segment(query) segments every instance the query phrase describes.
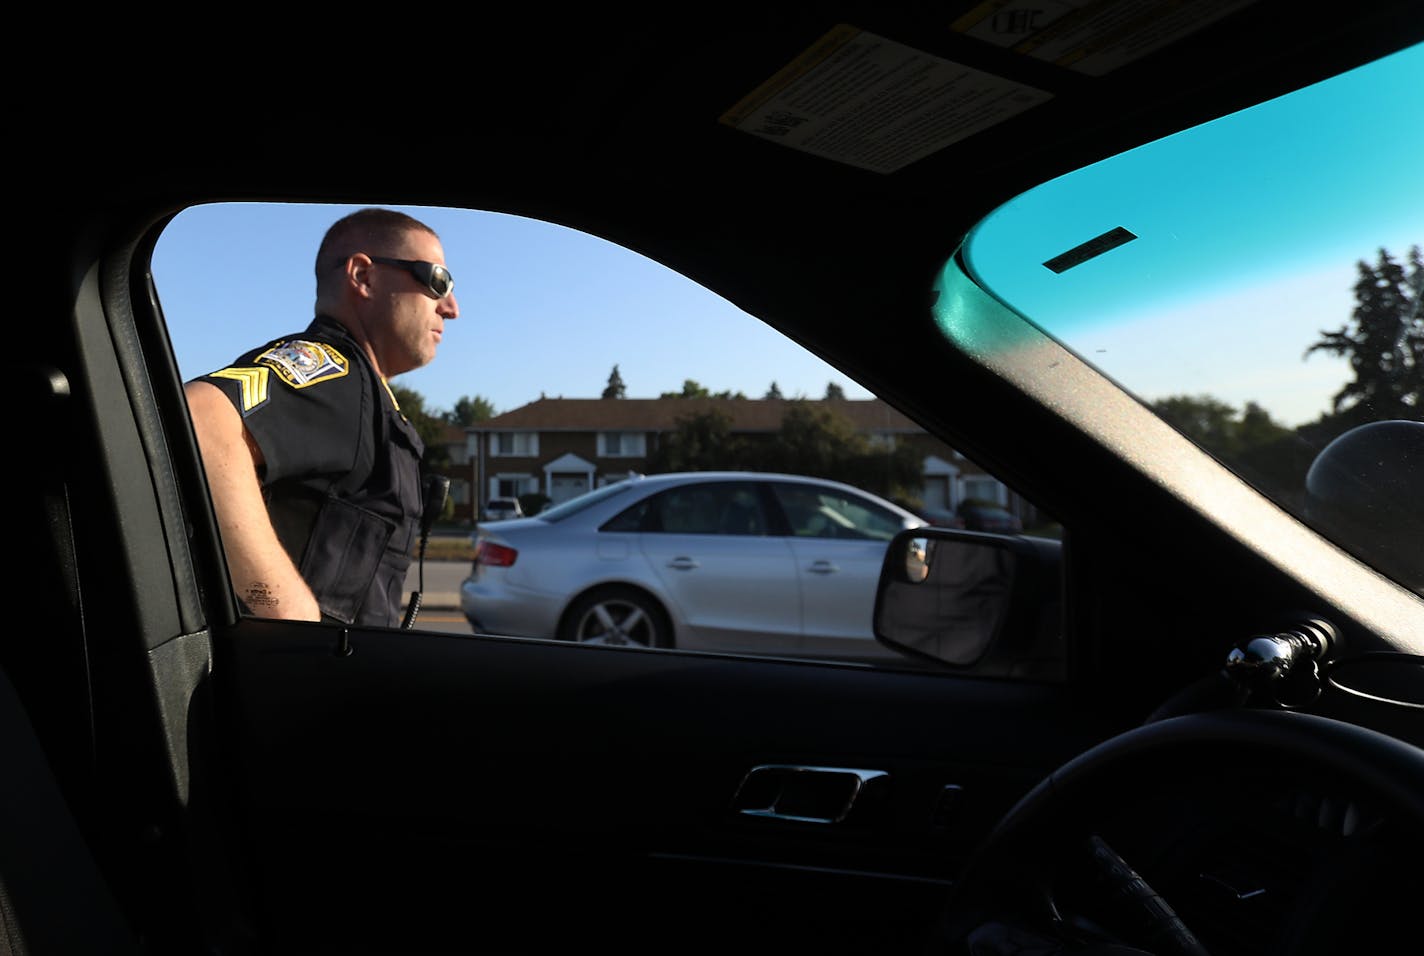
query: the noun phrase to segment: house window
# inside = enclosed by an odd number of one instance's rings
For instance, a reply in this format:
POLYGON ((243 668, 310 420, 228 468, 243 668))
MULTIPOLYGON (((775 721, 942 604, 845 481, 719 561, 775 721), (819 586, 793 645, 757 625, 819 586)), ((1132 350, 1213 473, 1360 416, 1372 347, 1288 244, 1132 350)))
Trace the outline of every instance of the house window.
POLYGON ((523 494, 537 490, 537 481, 532 476, 524 475, 501 475, 496 476, 493 497, 517 498, 523 494))
POLYGON ((603 457, 642 457, 646 455, 646 435, 642 432, 600 432, 599 437, 599 455, 603 457))
POLYGON ((893 450, 896 446, 896 434, 886 431, 870 432, 867 437, 869 446, 874 449, 879 450, 893 450))
POLYGON ((536 457, 538 453, 538 434, 533 432, 499 432, 491 435, 491 456, 526 457, 536 457))

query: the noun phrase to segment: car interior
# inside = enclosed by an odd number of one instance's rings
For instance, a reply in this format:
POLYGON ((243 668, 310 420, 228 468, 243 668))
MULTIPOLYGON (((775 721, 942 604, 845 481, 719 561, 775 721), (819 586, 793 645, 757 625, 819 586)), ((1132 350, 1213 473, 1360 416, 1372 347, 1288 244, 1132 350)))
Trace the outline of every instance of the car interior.
MULTIPOLYGON (((1384 564, 1274 494, 1247 468, 1182 433, 1095 361, 1092 344, 1066 345, 996 278, 985 221, 1041 184, 1424 44, 1424 13, 1415 1, 1366 0, 1337 9, 1273 0, 952 2, 935 5, 683 6, 674 11, 444 12, 424 45, 385 41, 391 25, 283 31, 227 17, 204 43, 120 37, 98 23, 74 43, 72 98, 33 88, 12 108, 21 236, 39 233, 12 275, 42 330, 22 350, 21 431, 38 460, 13 472, 19 528, 12 624, 0 647, 0 954, 393 954, 623 952, 1324 954, 1412 950, 1424 836, 1424 591, 1410 582, 1421 552, 1384 564), (581 231, 652 259, 729 301, 862 385, 1062 522, 1062 548, 955 528, 915 527, 890 541, 876 605, 877 640, 903 657, 869 663, 265 620, 238 611, 152 260, 165 228, 186 209, 216 203, 378 205, 512 214, 581 231), (894 143, 792 114, 796 84, 835 66, 815 96, 884 117, 940 96, 894 143), (959 548, 1015 570, 990 590, 948 570, 959 548), (972 598, 992 623, 956 644, 937 616, 972 598), (872 100, 871 71, 904 69, 872 100)), ((1086 209, 1068 260, 1034 259, 1045 275, 1134 244, 1086 209)), ((1395 88, 1388 107, 1404 127, 1418 93, 1395 88)), ((465 315, 458 332, 488 340, 495 316, 465 315)), ((1392 419, 1424 420, 1418 385, 1392 419)), ((1188 173, 1151 191, 1198 196, 1188 173)), ((1422 458, 1411 460, 1403 487, 1424 487, 1422 458)), ((1415 287, 1412 341, 1424 341, 1415 287)))

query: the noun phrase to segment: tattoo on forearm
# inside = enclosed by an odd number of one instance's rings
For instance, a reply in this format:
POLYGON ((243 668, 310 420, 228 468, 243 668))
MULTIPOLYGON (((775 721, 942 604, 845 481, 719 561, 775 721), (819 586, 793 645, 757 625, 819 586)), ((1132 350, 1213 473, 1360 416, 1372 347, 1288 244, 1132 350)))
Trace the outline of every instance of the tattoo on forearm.
POLYGON ((262 582, 253 582, 248 588, 244 596, 245 603, 251 608, 275 608, 280 602, 268 585, 262 582))

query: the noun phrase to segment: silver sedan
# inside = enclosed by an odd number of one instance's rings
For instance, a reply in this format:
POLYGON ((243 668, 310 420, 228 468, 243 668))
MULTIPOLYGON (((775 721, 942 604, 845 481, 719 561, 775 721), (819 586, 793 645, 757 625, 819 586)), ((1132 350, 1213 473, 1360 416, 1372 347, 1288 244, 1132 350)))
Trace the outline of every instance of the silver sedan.
POLYGON ((927 522, 899 506, 849 485, 810 477, 749 472, 696 472, 632 477, 589 492, 531 517, 483 524, 476 532, 473 571, 461 584, 461 605, 475 632, 607 644, 830 657, 851 660, 881 659, 894 653, 876 643, 871 625, 875 591, 887 543, 901 529, 923 526, 927 522))

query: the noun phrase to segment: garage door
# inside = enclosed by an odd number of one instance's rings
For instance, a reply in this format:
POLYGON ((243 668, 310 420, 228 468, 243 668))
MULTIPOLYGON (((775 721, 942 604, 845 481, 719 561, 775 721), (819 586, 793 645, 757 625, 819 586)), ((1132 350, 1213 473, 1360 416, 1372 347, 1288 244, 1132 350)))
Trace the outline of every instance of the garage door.
POLYGON ((589 477, 585 474, 554 474, 550 476, 550 495, 553 504, 557 504, 590 490, 589 477))

